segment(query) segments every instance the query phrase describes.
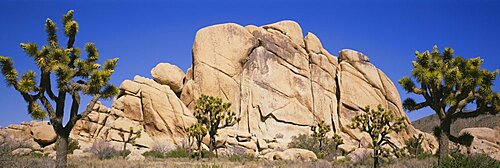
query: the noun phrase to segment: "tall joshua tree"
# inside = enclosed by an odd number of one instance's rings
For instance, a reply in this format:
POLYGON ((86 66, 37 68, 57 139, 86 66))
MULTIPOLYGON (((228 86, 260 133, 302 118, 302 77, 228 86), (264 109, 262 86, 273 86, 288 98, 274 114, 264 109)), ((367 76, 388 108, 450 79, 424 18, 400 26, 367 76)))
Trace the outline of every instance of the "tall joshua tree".
POLYGON ((218 130, 235 125, 241 119, 238 117, 236 117, 236 114, 230 110, 231 103, 223 102, 221 98, 204 95, 202 94, 196 101, 196 106, 194 115, 197 119, 200 124, 207 130, 210 138, 209 147, 211 153, 216 149, 216 141, 215 137, 217 134, 218 130))
POLYGON ((450 134, 450 127, 453 121, 459 118, 468 118, 488 113, 495 114, 500 110, 500 93, 492 91, 493 82, 498 74, 498 69, 492 72, 481 68, 483 61, 479 57, 468 59, 458 56, 453 56, 453 49, 446 47, 443 53, 439 52, 437 46, 434 46, 432 52, 426 51, 422 53, 415 51, 416 60, 412 62, 413 66, 412 75, 420 85, 418 87, 410 77, 404 77, 398 81, 407 92, 416 94, 423 97, 424 101, 417 103, 413 98, 408 98, 402 103, 405 109, 411 111, 417 110, 425 107, 429 107, 439 116, 440 124, 438 128, 439 152, 439 163, 445 157, 449 155, 449 149, 448 140, 458 143, 463 142, 461 139, 450 134))
POLYGON ((56 158, 57 167, 66 167, 67 159, 67 152, 68 140, 70 132, 78 120, 84 118, 90 113, 97 101, 101 98, 110 98, 118 93, 118 89, 113 85, 108 83, 118 61, 117 57, 106 61, 103 66, 95 62, 99 59, 99 54, 93 42, 85 44, 85 51, 89 54, 86 59, 80 59, 80 48, 74 47, 75 37, 79 28, 78 24, 73 17, 73 10, 70 10, 63 16, 64 34, 68 39, 65 47, 59 43, 56 33, 57 28, 55 23, 51 19, 47 19, 45 25, 45 29, 48 36, 47 40, 47 44, 40 48, 34 43, 21 43, 20 46, 34 61, 40 71, 38 74, 30 70, 19 77, 17 70, 13 67, 13 62, 10 57, 0 56, 0 63, 2 74, 6 77, 7 85, 16 89, 22 96, 28 105, 28 111, 31 116, 36 119, 45 118, 47 114, 54 129, 58 137, 58 142, 56 158), (91 100, 87 105, 83 112, 79 113, 80 101, 80 94, 92 96, 91 100), (63 126, 63 118, 65 114, 65 106, 66 96, 69 96, 72 102, 69 114, 69 119, 63 126), (53 92, 54 88, 59 92, 53 92), (36 80, 38 75, 40 80, 36 80), (53 84, 54 81, 56 85, 55 88, 53 84))

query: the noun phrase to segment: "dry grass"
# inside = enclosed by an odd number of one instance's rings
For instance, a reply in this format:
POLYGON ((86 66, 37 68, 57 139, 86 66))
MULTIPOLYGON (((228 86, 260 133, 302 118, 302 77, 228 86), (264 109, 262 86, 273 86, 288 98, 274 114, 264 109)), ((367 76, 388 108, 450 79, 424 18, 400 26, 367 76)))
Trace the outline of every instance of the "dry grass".
MULTIPOLYGON (((69 158, 69 167, 81 168, 92 167, 121 168, 152 167, 183 168, 230 168, 235 167, 256 168, 267 167, 286 168, 316 168, 339 167, 346 167, 367 168, 371 167, 371 160, 369 159, 359 164, 353 164, 347 161, 341 161, 329 162, 325 160, 318 160, 309 162, 293 161, 277 161, 257 160, 241 162, 233 162, 225 158, 219 159, 207 159, 195 160, 187 158, 168 158, 164 159, 148 158, 144 161, 127 161, 120 157, 116 157, 106 160, 100 160, 96 158, 69 158)), ((0 167, 45 167, 49 168, 54 167, 55 163, 54 161, 48 158, 35 158, 27 156, 23 157, 15 157, 8 161, 0 161, 0 167)), ((432 167, 432 165, 436 159, 432 157, 421 160, 413 159, 398 159, 382 165, 382 167, 395 168, 409 168, 432 167)))

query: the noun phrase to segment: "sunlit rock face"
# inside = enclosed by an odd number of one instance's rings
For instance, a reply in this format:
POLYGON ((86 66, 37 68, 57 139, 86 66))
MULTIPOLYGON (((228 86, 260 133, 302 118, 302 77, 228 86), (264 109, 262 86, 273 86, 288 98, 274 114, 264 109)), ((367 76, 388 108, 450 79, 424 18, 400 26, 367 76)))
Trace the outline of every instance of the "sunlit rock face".
MULTIPOLYGON (((343 148, 351 146, 360 147, 369 147, 361 141, 369 141, 369 136, 347 127, 351 123, 351 119, 367 105, 374 107, 380 104, 386 108, 392 110, 396 117, 407 117, 402 108, 400 96, 393 82, 379 69, 372 64, 367 56, 357 51, 346 49, 340 51, 338 57, 331 54, 324 48, 319 38, 312 33, 306 33, 305 38, 299 24, 292 21, 283 21, 258 27, 250 25, 244 27, 233 23, 210 26, 197 31, 193 47, 193 66, 188 70, 181 99, 189 109, 194 110, 194 100, 202 94, 220 97, 232 103, 232 109, 243 119, 231 129, 254 134, 256 138, 268 141, 276 140, 276 135, 280 133, 284 137, 277 140, 282 146, 286 146, 293 136, 310 132, 310 126, 315 125, 319 120, 323 120, 332 127, 332 131, 341 135, 346 143, 343 148)), ((421 132, 410 125, 409 130, 397 135, 392 135, 396 145, 402 146, 404 141, 415 134, 424 133, 426 138, 424 145, 427 150, 437 150, 437 144, 431 135, 421 132)))

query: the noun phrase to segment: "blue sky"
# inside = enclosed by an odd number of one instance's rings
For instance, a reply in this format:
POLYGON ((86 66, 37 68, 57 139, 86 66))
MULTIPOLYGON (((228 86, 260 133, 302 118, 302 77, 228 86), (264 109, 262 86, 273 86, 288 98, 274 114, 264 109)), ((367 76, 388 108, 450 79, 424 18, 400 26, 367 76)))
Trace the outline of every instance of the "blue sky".
MULTIPOLYGON (((424 51, 430 49, 436 44, 440 47, 453 47, 458 55, 469 58, 479 56, 485 60, 483 67, 489 70, 499 69, 500 61, 500 2, 490 1, 407 1, 403 2, 395 1, 372 2, 366 1, 254 1, 250 2, 214 1, 197 2, 193 1, 107 1, 103 2, 95 1, 68 2, 52 1, 47 2, 35 1, 8 1, 0 0, 0 55, 9 56, 14 59, 16 68, 21 72, 35 68, 33 62, 19 47, 20 42, 35 42, 41 45, 45 44, 44 22, 46 18, 52 18, 60 27, 62 15, 69 9, 75 9, 75 17, 81 26, 75 44, 82 48, 86 42, 94 42, 100 51, 101 60, 116 57, 121 58, 111 82, 118 85, 125 79, 131 79, 136 75, 150 77, 150 69, 160 62, 167 62, 175 64, 185 71, 189 67, 192 59, 191 49, 195 34, 198 29, 215 24, 233 22, 242 25, 263 25, 286 19, 297 21, 302 27, 304 33, 313 32, 320 38, 325 48, 336 55, 341 49, 348 48, 360 51, 369 56, 373 64, 385 72, 393 82, 410 73, 414 50, 424 51)), ((0 125, 5 126, 12 123, 31 120, 27 113, 26 105, 19 94, 2 82, 0 86, 0 125)), ((429 108, 407 114, 414 120, 433 113, 429 108)), ((397 83, 396 85, 403 99, 409 96, 397 83)), ((496 79, 494 90, 499 92, 500 80, 496 79)), ((110 106, 110 101, 105 101, 106 105, 110 106)), ((59 38, 65 37, 60 33, 59 38)))

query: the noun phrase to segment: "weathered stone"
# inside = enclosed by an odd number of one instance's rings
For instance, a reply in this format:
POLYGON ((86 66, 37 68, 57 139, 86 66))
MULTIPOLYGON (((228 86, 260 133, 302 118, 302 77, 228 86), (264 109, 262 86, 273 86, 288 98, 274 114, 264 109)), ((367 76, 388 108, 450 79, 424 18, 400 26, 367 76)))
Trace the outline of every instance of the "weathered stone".
POLYGON ((369 58, 365 55, 359 52, 352 50, 348 49, 344 49, 339 52, 339 58, 341 61, 356 62, 362 61, 365 62, 369 62, 369 58))
POLYGON ((13 155, 21 156, 30 154, 32 151, 32 149, 28 148, 18 148, 14 150, 10 153, 13 155))
POLYGON ((317 156, 311 151, 305 149, 291 148, 281 152, 279 151, 269 152, 262 157, 268 160, 292 160, 297 161, 295 160, 307 161, 316 160, 317 158, 317 156))
POLYGON ((125 159, 128 161, 141 161, 145 160, 145 158, 141 153, 133 151, 134 152, 132 152, 128 155, 127 155, 125 159))
POLYGON ((183 81, 185 77, 185 75, 183 71, 178 67, 174 65, 167 63, 159 63, 158 65, 151 70, 151 74, 156 82, 160 83, 161 84, 170 86, 171 89, 176 93, 182 92, 181 91, 183 86, 183 81))
POLYGON ((57 136, 53 128, 50 124, 49 122, 40 122, 36 124, 33 124, 30 128, 33 139, 40 144, 45 146, 55 142, 57 140, 57 136))
POLYGON ((276 30, 283 34, 287 36, 296 44, 302 46, 300 47, 305 47, 303 37, 302 30, 299 24, 293 21, 287 20, 283 21, 263 26, 265 29, 269 29, 276 30))
POLYGON ((309 51, 316 53, 320 53, 323 47, 321 42, 317 36, 310 32, 308 32, 304 39, 306 48, 309 51))
POLYGON ((372 155, 373 151, 372 149, 366 148, 358 148, 353 151, 354 152, 349 153, 346 157, 350 158, 350 161, 353 163, 358 163, 362 162, 366 159, 370 159, 370 155, 372 155))

